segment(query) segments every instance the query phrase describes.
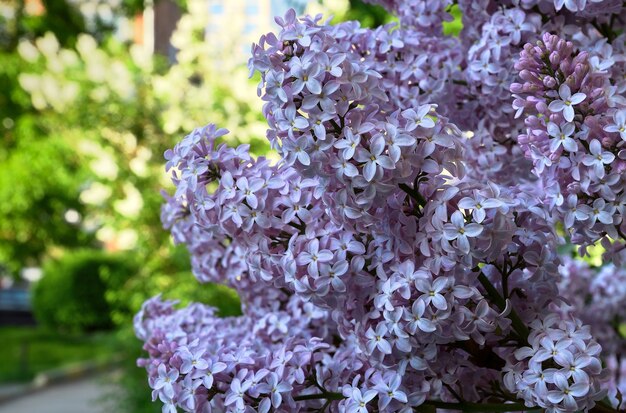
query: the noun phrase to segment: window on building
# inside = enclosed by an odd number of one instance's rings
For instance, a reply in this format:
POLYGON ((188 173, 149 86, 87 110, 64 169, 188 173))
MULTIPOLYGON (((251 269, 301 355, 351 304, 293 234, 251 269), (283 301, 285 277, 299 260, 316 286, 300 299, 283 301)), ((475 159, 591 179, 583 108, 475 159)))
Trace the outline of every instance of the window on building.
POLYGON ((251 23, 247 23, 244 25, 243 32, 245 34, 250 34, 254 32, 257 26, 256 24, 251 23))
POLYGON ((257 4, 247 4, 245 8, 245 14, 248 16, 257 16, 259 13, 259 8, 257 4))
POLYGON ((224 5, 220 2, 212 2, 210 6, 210 13, 213 14, 223 14, 224 12, 224 5))

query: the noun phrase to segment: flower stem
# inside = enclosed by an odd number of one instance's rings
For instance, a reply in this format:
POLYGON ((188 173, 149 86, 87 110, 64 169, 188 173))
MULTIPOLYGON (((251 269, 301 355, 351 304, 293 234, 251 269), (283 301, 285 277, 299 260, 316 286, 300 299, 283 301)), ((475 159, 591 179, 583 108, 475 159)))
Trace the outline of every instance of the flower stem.
POLYGON ((302 395, 294 397, 294 401, 314 400, 318 399, 333 400, 340 400, 344 398, 343 394, 339 393, 331 392, 325 392, 323 393, 319 393, 302 395))
MULTIPOLYGON (((490 299, 499 307, 501 311, 505 309, 506 305, 506 301, 500 294, 485 275, 481 272, 478 276, 478 280, 485 289, 490 299)), ((512 321, 512 326, 515 331, 524 342, 525 345, 528 345, 527 340, 529 333, 529 331, 527 327, 512 307, 508 317, 512 321)))
POLYGON ((454 410, 466 412, 503 412, 538 411, 543 409, 539 407, 530 408, 521 403, 472 403, 468 402, 452 403, 437 401, 426 401, 423 405, 428 405, 436 408, 454 410))
POLYGON ((418 204, 422 209, 426 204, 427 202, 425 198, 419 193, 417 189, 409 187, 407 184, 402 183, 398 185, 402 190, 415 200, 416 200, 418 204))

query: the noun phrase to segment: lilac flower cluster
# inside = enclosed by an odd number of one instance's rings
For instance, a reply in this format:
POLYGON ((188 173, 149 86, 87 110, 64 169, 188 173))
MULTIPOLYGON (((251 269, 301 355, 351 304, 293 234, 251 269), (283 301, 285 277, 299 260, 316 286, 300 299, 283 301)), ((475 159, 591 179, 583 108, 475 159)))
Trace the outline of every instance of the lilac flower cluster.
POLYGON ((626 165, 622 148, 626 142, 620 130, 626 115, 622 99, 612 99, 608 97, 612 86, 608 71, 595 68, 592 63, 593 57, 587 51, 575 52, 573 44, 548 33, 535 45, 527 44, 516 66, 524 83, 513 83, 510 90, 517 95, 514 105, 518 116, 525 115, 526 133, 519 136, 518 141, 521 147, 533 162, 535 173, 540 177, 545 188, 545 202, 562 222, 576 244, 587 245, 607 236, 614 240, 625 240, 623 215, 626 198, 624 191, 624 170, 626 165))
POLYGON ((626 130, 624 45, 610 46, 598 30, 611 31, 610 6, 604 14, 593 11, 594 1, 458 1, 465 25, 463 38, 444 37, 441 24, 449 19, 450 1, 378 1, 400 16, 400 24, 365 30, 353 21, 333 26, 321 21, 321 16, 298 19, 292 10, 277 20, 281 32, 261 37, 248 66, 262 75, 258 89, 268 124, 267 137, 281 156, 277 164, 250 155, 245 145, 233 149, 218 142, 228 132, 211 125, 194 130, 165 155, 176 189, 163 208, 162 220, 177 242, 187 245, 198 281, 225 283, 237 291, 242 301, 243 316, 220 319, 213 309, 195 303, 181 310, 157 297, 145 303, 134 324, 149 356, 139 362, 147 369, 154 399, 163 401, 163 411, 224 412, 410 412, 425 409, 521 411, 538 407, 550 412, 607 411, 621 404, 622 337, 609 327, 622 321, 622 290, 611 281, 624 275, 620 269, 607 267, 592 283, 591 271, 558 254, 566 238, 583 247, 601 239, 614 263, 620 264, 625 165, 622 147, 626 130), (538 43, 522 45, 549 29, 568 34, 576 18, 586 23, 572 43, 547 34, 538 43), (511 84, 516 70, 524 83, 511 84), (512 107, 507 89, 516 94, 512 107))
POLYGON ((504 381, 507 388, 526 401, 526 405, 538 405, 550 411, 566 411, 587 410, 593 407, 590 396, 592 394, 597 398, 602 398, 607 391, 602 388, 605 379, 600 375, 602 368, 599 357, 601 346, 593 341, 588 326, 582 326, 578 320, 563 319, 556 314, 551 314, 544 318, 533 321, 530 326, 531 330, 529 337, 530 346, 520 348, 514 353, 517 363, 507 366, 509 371, 505 374, 504 381))
POLYGON ((626 408, 626 402, 617 399, 617 395, 626 393, 626 377, 623 372, 626 367, 626 342, 624 335, 623 325, 626 318, 626 309, 623 304, 626 299, 626 271, 613 265, 608 265, 598 269, 594 269, 587 264, 578 260, 567 259, 560 270, 562 278, 559 284, 559 290, 568 304, 560 306, 559 310, 567 315, 578 314, 581 320, 591 328, 590 332, 602 347, 603 357, 611 374, 608 389, 609 396, 618 407, 626 408))

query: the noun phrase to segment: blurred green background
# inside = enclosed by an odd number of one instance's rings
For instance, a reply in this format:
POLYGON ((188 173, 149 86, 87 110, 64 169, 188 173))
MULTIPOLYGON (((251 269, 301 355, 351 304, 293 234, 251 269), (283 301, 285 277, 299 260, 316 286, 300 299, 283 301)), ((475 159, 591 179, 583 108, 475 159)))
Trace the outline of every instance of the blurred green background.
POLYGON ((0 354, 0 387, 29 382, 39 373, 84 361, 111 363, 120 371, 114 397, 117 412, 160 412, 159 404, 151 402, 145 371, 135 365, 142 349, 132 330, 132 318, 145 300, 157 294, 186 303, 194 300, 218 307, 223 315, 238 315, 240 310, 237 296, 225 287, 199 284, 191 273, 186 248, 174 245, 160 223, 161 189, 172 192, 172 186, 164 171, 163 153, 195 127, 213 122, 232 131, 227 140, 232 143, 250 143, 253 154, 270 156, 261 109, 262 103, 255 92, 259 78, 248 79, 247 58, 251 43, 273 27, 273 13, 282 13, 292 6, 300 12, 332 14, 335 22, 355 18, 370 28, 393 20, 382 8, 368 5, 359 0, 328 1, 276 0, 157 0, 0 0, 0 241, 0 336, 5 348, 0 354), (229 13, 241 13, 236 19, 227 19, 229 13), (224 26, 219 20, 239 23, 224 26))

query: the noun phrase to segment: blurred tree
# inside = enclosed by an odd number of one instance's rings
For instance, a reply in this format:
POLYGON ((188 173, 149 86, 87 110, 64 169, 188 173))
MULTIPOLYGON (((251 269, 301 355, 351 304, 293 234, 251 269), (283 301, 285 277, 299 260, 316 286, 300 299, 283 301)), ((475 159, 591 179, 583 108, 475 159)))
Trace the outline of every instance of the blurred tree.
POLYGON ((115 304, 124 307, 125 303, 112 303, 106 300, 106 291, 112 287, 119 287, 137 271, 138 263, 132 255, 108 254, 98 250, 81 249, 65 254, 62 258, 48 262, 44 267, 44 276, 35 286, 33 294, 33 307, 37 320, 47 327, 60 331, 79 332, 111 329, 114 325, 111 314, 115 304))
POLYGON ((394 20, 394 17, 386 11, 383 7, 366 3, 362 0, 350 0, 349 8, 347 12, 342 16, 341 20, 358 20, 363 27, 376 27, 381 26, 394 20))

